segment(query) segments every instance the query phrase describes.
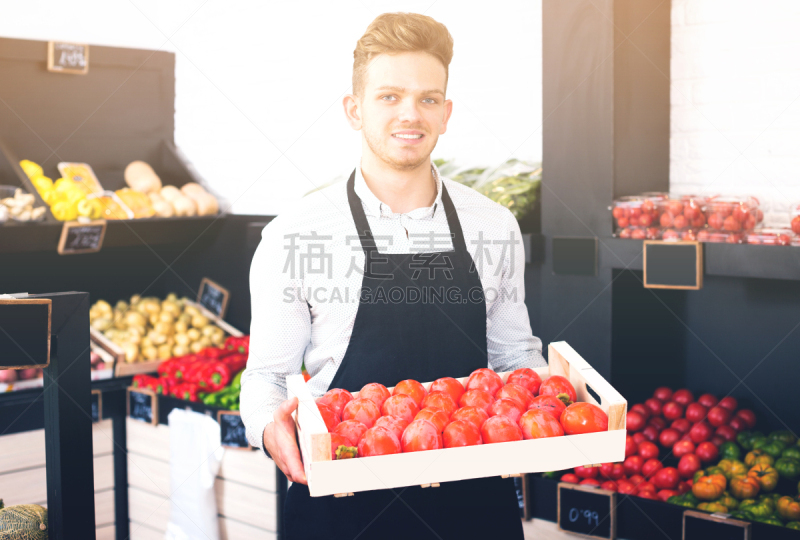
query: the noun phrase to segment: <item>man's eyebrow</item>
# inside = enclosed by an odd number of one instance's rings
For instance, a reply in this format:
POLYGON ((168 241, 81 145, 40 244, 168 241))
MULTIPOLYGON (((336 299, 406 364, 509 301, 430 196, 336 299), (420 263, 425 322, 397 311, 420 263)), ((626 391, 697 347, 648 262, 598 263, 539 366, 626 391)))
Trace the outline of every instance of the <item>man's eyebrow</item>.
MULTIPOLYGON (((376 89, 379 91, 393 91, 403 93, 407 91, 406 87, 392 86, 383 86, 376 89)), ((443 91, 439 89, 428 89, 421 92, 423 94, 439 94, 444 95, 443 91)))

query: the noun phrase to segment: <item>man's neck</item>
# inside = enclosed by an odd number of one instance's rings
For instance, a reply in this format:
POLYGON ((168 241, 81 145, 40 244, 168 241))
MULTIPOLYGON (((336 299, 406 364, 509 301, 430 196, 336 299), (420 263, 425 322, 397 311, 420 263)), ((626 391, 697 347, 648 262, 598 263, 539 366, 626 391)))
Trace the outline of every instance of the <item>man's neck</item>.
POLYGON ((429 207, 436 201, 437 190, 429 159, 418 167, 408 171, 398 171, 387 166, 375 158, 370 159, 366 155, 362 157, 361 166, 362 175, 368 187, 379 200, 390 207, 394 213, 408 213, 418 208, 429 207))

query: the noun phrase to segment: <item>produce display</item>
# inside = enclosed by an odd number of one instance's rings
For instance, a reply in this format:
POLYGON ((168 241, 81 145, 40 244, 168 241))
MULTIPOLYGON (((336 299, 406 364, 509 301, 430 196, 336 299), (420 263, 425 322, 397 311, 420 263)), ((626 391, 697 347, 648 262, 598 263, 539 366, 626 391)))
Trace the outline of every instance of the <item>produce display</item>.
POLYGON ((129 301, 119 300, 114 307, 104 300, 99 300, 90 307, 90 325, 123 350, 127 363, 161 360, 198 353, 204 349, 215 346, 220 347, 225 343, 226 334, 220 327, 214 324, 196 307, 190 304, 188 298, 179 298, 174 294, 170 294, 163 300, 153 297, 132 296, 129 301))
POLYGON ((331 436, 331 456, 333 460, 410 452, 607 431, 608 417, 599 406, 585 402, 576 402, 576 391, 565 377, 554 375, 543 380, 536 372, 527 368, 519 369, 510 374, 505 384, 498 374, 486 367, 472 372, 465 385, 453 378, 441 378, 431 383, 428 388, 416 380, 405 380, 398 383, 391 393, 383 384, 369 383, 355 396, 343 389, 333 388, 315 401, 331 436))
POLYGON ((131 162, 125 169, 124 178, 128 187, 113 191, 104 191, 88 164, 78 163, 59 163, 59 170, 63 176, 54 182, 43 174, 41 166, 29 160, 21 160, 20 165, 56 219, 62 221, 71 221, 79 218, 115 220, 181 216, 201 216, 218 214, 219 208, 217 199, 197 183, 189 182, 179 189, 174 186, 163 186, 160 179, 150 165, 142 161, 131 162))
POLYGON ((797 241, 797 238, 791 229, 769 228, 758 229, 746 235, 745 242, 749 244, 774 245, 792 245, 793 241, 797 241))
POLYGON ((35 198, 33 194, 26 193, 23 189, 6 186, 0 186, 0 219, 0 223, 10 219, 23 222, 32 221, 38 221, 44 218, 46 208, 42 206, 34 207, 35 198), (14 196, 9 196, 12 192, 14 196))
POLYGON ((731 396, 720 399, 708 393, 695 398, 689 390, 662 387, 655 390, 653 397, 630 408, 627 413, 626 459, 621 463, 605 463, 598 467, 576 467, 570 472, 544 473, 549 477, 649 499, 659 499, 668 503, 709 512, 727 513, 737 518, 800 529, 800 441, 788 430, 775 431, 767 435, 755 430, 756 416, 750 409, 739 409, 737 401, 731 396))
POLYGON ((790 225, 791 230, 797 235, 800 236, 800 202, 792 206, 792 214, 790 225))
POLYGON ((0 539, 19 540, 48 540, 48 516, 47 509, 39 505, 29 504, 21 504, 8 507, 4 507, 2 498, 0 501, 0 539))
POLYGON ((249 353, 249 336, 241 337, 230 336, 226 339, 223 347, 208 347, 195 353, 171 358, 161 363, 157 368, 158 376, 144 375, 136 375, 133 380, 133 386, 152 390, 158 394, 171 396, 191 402, 201 402, 210 406, 232 410, 239 410, 239 395, 241 387, 241 375, 246 366, 249 353))

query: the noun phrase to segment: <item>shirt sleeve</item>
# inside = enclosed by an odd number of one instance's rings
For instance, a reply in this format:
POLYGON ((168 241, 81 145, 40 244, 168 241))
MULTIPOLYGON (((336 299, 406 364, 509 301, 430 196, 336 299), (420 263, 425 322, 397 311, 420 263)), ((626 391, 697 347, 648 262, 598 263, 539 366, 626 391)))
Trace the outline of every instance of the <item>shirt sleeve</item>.
POLYGON ((521 232, 517 221, 511 213, 506 210, 506 240, 514 243, 506 246, 501 279, 497 297, 487 313, 487 341, 489 365, 494 371, 511 371, 525 367, 530 368, 547 366, 546 362, 542 355, 542 343, 540 339, 532 335, 527 307, 525 303, 525 255, 521 232))
POLYGON ((305 349, 310 342, 311 320, 308 305, 302 292, 302 283, 296 263, 298 251, 291 249, 295 244, 292 238, 284 236, 280 218, 276 218, 262 231, 262 238, 256 251, 250 268, 251 318, 249 358, 241 382, 240 407, 248 441, 254 447, 263 448, 263 430, 273 419, 274 410, 287 398, 286 375, 300 373, 305 349))

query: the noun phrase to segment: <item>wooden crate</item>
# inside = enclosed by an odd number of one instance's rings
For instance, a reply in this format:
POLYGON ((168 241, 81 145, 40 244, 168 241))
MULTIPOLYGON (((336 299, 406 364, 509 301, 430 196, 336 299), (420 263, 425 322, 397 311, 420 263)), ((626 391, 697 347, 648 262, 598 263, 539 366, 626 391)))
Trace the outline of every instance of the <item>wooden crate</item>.
MULTIPOLYGON (((331 461, 330 435, 301 374, 287 377, 289 396, 297 396, 300 404, 294 415, 309 488, 312 496, 350 493, 417 485, 427 486, 455 480, 569 469, 576 466, 623 461, 625 448, 625 418, 627 410, 627 401, 575 351, 565 342, 556 342, 549 345, 549 366, 535 369, 542 378, 554 375, 566 376, 575 388, 578 400, 599 405, 609 417, 609 430, 604 432, 408 453, 331 461), (587 389, 587 384, 600 398, 599 404, 587 389)), ((499 373, 505 382, 509 373, 499 373)))

